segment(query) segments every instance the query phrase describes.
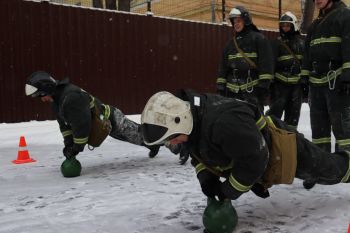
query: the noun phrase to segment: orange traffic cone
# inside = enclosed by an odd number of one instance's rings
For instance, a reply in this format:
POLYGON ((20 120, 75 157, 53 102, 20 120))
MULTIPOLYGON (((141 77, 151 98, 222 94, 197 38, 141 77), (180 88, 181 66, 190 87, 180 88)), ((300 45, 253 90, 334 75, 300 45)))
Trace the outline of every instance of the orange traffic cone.
POLYGON ((25 137, 21 135, 19 143, 19 147, 17 159, 12 161, 13 163, 18 164, 34 162, 36 162, 37 161, 31 158, 30 159, 29 153, 26 147, 27 146, 26 144, 25 137))

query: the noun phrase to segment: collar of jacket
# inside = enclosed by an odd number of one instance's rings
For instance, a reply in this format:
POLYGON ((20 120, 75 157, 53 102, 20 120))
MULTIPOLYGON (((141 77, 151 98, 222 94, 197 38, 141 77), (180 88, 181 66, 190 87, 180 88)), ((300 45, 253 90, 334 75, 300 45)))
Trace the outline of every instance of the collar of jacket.
POLYGON ((58 81, 58 83, 56 87, 55 91, 52 96, 52 97, 54 100, 54 102, 58 103, 62 94, 63 91, 65 87, 66 86, 70 83, 68 78, 66 78, 60 81, 58 81))
POLYGON ((280 38, 285 42, 287 42, 293 40, 296 36, 300 34, 300 33, 293 31, 295 32, 286 33, 280 32, 280 38))
POLYGON ((251 30, 249 27, 250 26, 244 26, 243 30, 240 32, 235 32, 236 39, 238 37, 243 37, 248 34, 251 30))
POLYGON ((188 145, 192 145, 194 142, 194 145, 196 141, 200 135, 201 119, 202 119, 203 111, 205 105, 205 101, 203 95, 201 95, 192 90, 187 90, 181 89, 176 95, 177 97, 185 101, 189 101, 190 103, 192 116, 193 118, 193 129, 189 137, 188 145), (196 106, 194 102, 195 97, 201 98, 200 99, 200 106, 196 106))

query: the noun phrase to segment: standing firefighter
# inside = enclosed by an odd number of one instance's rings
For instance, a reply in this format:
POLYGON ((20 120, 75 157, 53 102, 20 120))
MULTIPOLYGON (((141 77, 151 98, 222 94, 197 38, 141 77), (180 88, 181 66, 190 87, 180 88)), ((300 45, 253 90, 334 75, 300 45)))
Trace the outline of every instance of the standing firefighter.
POLYGON ((308 88, 306 84, 300 84, 299 74, 301 70, 301 61, 304 50, 304 43, 300 35, 296 16, 290 12, 287 12, 281 16, 279 24, 280 36, 275 42, 273 48, 276 60, 275 77, 274 82, 271 88, 271 103, 269 112, 266 114, 275 116, 281 118, 284 111, 284 121, 289 125, 296 129, 299 121, 301 105, 302 105, 303 94, 307 92, 308 88))
MULTIPOLYGON (((66 79, 62 81, 58 81, 51 77, 48 73, 41 71, 37 71, 30 75, 25 86, 25 92, 27 96, 40 97, 43 102, 51 102, 53 107, 59 127, 64 139, 64 146, 63 153, 65 157, 69 159, 74 157, 84 150, 86 144, 90 145, 94 147, 99 146, 108 135, 116 139, 129 142, 138 145, 144 145, 142 136, 139 130, 139 125, 132 121, 126 118, 124 114, 118 109, 112 106, 104 104, 99 100, 80 88, 72 84, 66 79)), ((149 156, 154 157, 158 152, 160 146, 146 146, 150 149, 149 156)))
MULTIPOLYGON (((336 151, 343 150, 350 151, 350 22, 350 10, 342 1, 334 0, 314 0, 315 5, 319 10, 319 17, 310 25, 305 42, 305 52, 301 74, 303 79, 308 80, 310 87, 310 91, 309 95, 310 101, 310 112, 312 135, 312 139, 315 144, 327 151, 331 151, 331 129, 336 139, 336 151)), ((313 187, 315 182, 312 179, 304 183, 304 187, 308 189, 313 187)))
POLYGON ((229 40, 224 50, 221 63, 220 63, 217 81, 217 92, 224 96, 246 100, 259 106, 261 110, 263 110, 263 106, 267 104, 267 98, 269 94, 269 86, 273 76, 273 58, 272 51, 267 39, 262 35, 253 23, 249 12, 243 6, 237 6, 230 11, 229 18, 233 27, 233 38, 229 40))
POLYGON ((228 199, 236 199, 241 195, 251 190, 257 195, 264 198, 270 196, 265 188, 275 184, 285 183, 290 185, 295 177, 302 179, 314 179, 318 184, 330 185, 342 182, 349 182, 350 170, 350 155, 346 152, 331 153, 324 151, 309 141, 301 134, 290 128, 283 122, 276 118, 270 117, 264 118, 256 106, 243 101, 211 94, 202 95, 186 90, 179 93, 179 98, 168 92, 160 92, 153 95, 148 101, 142 113, 141 120, 141 129, 146 145, 156 145, 167 141, 173 144, 187 142, 191 152, 192 164, 195 168, 203 193, 207 196, 212 198, 217 197, 221 200, 228 199), (226 178, 225 182, 221 182, 220 177, 226 178))

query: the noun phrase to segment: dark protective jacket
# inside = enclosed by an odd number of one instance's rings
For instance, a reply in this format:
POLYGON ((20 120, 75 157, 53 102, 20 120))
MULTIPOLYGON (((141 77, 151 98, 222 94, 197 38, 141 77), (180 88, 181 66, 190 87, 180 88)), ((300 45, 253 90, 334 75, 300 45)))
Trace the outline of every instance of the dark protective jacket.
POLYGON ((216 82, 218 91, 226 90, 234 93, 245 92, 254 86, 260 84, 267 89, 273 77, 273 57, 271 47, 264 35, 256 31, 249 27, 245 27, 243 31, 235 35, 238 46, 246 55, 248 57, 256 64, 257 68, 255 70, 238 51, 235 47, 233 39, 230 39, 225 47, 219 69, 218 77, 216 82))
MULTIPOLYGON (((197 175, 203 172, 212 176, 219 176, 226 177, 226 181, 224 181, 221 188, 224 192, 225 197, 231 199, 236 199, 242 194, 252 189, 256 183, 260 182, 269 160, 269 151, 271 148, 271 136, 264 117, 262 116, 257 107, 247 102, 231 98, 225 98, 219 95, 207 94, 201 95, 189 90, 182 90, 177 96, 185 101, 189 101, 191 105, 191 112, 193 116, 193 129, 190 135, 187 144, 191 152, 192 164, 195 167, 197 175)), ((297 165, 295 177, 305 180, 314 180, 318 183, 328 185, 335 184, 341 182, 350 182, 350 152, 328 153, 309 141, 301 134, 277 118, 271 118, 275 127, 296 133, 297 159, 297 165)))
POLYGON ((261 177, 265 170, 268 160, 268 149, 263 134, 267 137, 263 117, 256 106, 240 100, 230 98, 226 98, 213 94, 199 95, 190 91, 184 91, 178 96, 182 99, 191 103, 191 109, 194 119, 194 128, 190 136, 188 144, 191 152, 192 162, 196 169, 197 174, 206 168, 205 165, 213 167, 218 171, 223 173, 228 178, 225 184, 237 198, 241 194, 250 190, 251 186, 261 177), (196 106, 194 103, 194 96, 200 97, 200 105, 196 106))
POLYGON ((350 82, 350 13, 350 9, 341 1, 339 2, 334 2, 331 8, 325 11, 321 11, 319 16, 312 24, 309 29, 305 42, 305 51, 302 70, 301 74, 305 76, 309 75, 309 84, 319 86, 328 85, 331 80, 334 82, 335 75, 329 75, 327 79, 327 73, 331 70, 335 71, 337 76, 342 74, 340 79, 343 81, 350 82))
POLYGON ((304 50, 304 41, 299 34, 295 34, 287 37, 280 37, 276 40, 273 41, 273 49, 275 60, 275 73, 274 80, 287 84, 295 84, 299 82, 299 74, 301 70, 301 67, 304 50), (291 52, 286 48, 287 45, 291 52))
POLYGON ((59 82, 53 95, 54 102, 53 103, 53 108, 56 115, 56 118, 59 124, 60 130, 64 138, 64 142, 65 146, 73 146, 76 151, 83 151, 84 147, 88 141, 91 128, 92 111, 95 105, 97 105, 103 115, 110 120, 111 120, 112 126, 115 125, 114 118, 112 117, 114 108, 103 104, 98 100, 82 89, 68 82, 68 80, 64 80, 59 82))

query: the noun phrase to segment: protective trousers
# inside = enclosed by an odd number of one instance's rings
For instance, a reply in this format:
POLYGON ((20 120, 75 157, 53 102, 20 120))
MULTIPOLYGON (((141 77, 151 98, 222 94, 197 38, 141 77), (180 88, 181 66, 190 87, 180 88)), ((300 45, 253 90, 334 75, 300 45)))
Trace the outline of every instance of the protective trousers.
POLYGON ((310 99, 310 117, 312 133, 312 139, 313 143, 324 149, 326 151, 331 152, 331 130, 332 130, 336 140, 336 144, 335 151, 344 151, 342 150, 350 151, 350 95, 339 95, 336 90, 331 90, 326 86, 310 86, 310 91, 309 95, 310 99))
POLYGON ((141 133, 139 130, 139 124, 127 118, 120 110, 116 108, 111 106, 111 110, 113 115, 111 119, 112 129, 109 135, 114 138, 120 140, 124 141, 138 145, 143 145, 143 138, 141 133))
POLYGON ((350 168, 349 170, 350 162, 350 157, 348 152, 342 151, 344 152, 331 153, 323 150, 319 147, 304 138, 303 134, 297 134, 297 158, 298 162, 296 174, 296 177, 305 180, 311 180, 318 184, 329 185, 336 184, 342 182, 349 182, 350 168))
POLYGON ((276 81, 273 85, 271 98, 272 97, 270 108, 266 115, 273 115, 281 119, 284 111, 284 122, 296 129, 299 121, 301 107, 302 103, 302 89, 300 85, 296 84, 286 84, 276 81))

